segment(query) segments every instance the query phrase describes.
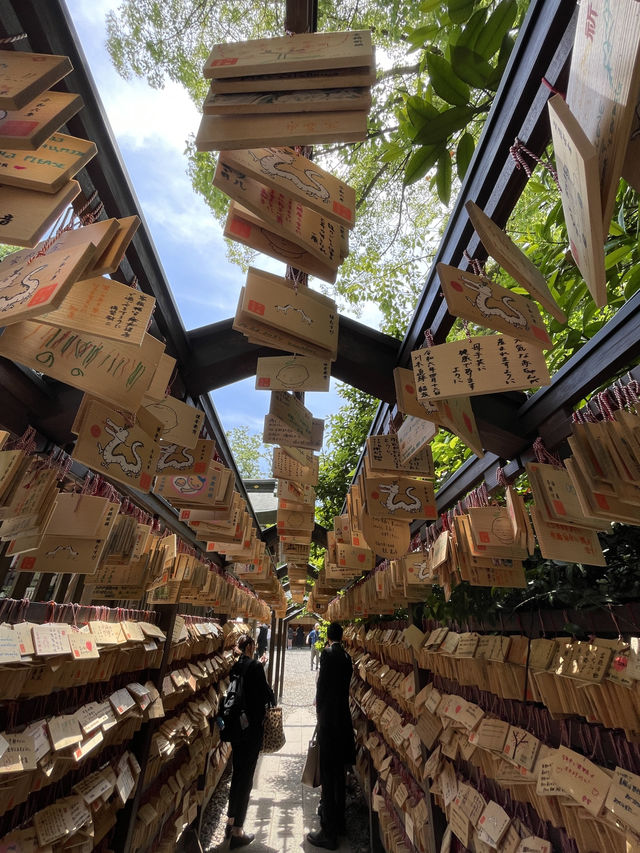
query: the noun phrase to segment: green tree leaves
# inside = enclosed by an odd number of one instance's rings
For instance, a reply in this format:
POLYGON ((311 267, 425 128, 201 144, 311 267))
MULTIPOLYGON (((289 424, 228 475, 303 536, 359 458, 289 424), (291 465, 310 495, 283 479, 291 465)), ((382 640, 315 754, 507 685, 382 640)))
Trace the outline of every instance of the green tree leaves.
POLYGON ((431 83, 436 94, 449 104, 456 106, 464 106, 468 104, 470 96, 469 86, 455 75, 450 63, 444 57, 430 52, 427 56, 427 66, 431 83))
POLYGON ((473 137, 470 133, 466 132, 460 137, 456 151, 456 161, 457 173, 460 180, 464 178, 475 149, 475 141, 473 137))
POLYGON ((405 168, 404 179, 404 184, 409 185, 423 178, 427 173, 435 164, 441 152, 437 146, 431 145, 422 147, 413 152, 405 168))

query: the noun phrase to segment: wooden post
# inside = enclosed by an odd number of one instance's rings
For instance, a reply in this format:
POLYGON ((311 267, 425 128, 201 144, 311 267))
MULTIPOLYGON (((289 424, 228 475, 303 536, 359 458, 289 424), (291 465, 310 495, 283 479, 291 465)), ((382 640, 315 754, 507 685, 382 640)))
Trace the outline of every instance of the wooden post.
POLYGON ((275 662, 272 685, 273 691, 277 699, 279 688, 280 660, 281 648, 280 635, 282 630, 283 620, 281 619, 277 619, 276 626, 276 655, 275 662))
POLYGON ((271 624, 271 631, 269 647, 269 655, 268 662, 267 679, 270 684, 272 684, 274 666, 273 668, 273 658, 275 646, 276 632, 276 626, 277 622, 275 614, 272 611, 271 624))
POLYGON ((278 702, 281 698, 283 693, 284 681, 285 658, 287 647, 287 639, 288 627, 286 622, 283 618, 281 621, 281 634, 280 638, 281 652, 281 660, 279 680, 279 694, 275 697, 278 702))

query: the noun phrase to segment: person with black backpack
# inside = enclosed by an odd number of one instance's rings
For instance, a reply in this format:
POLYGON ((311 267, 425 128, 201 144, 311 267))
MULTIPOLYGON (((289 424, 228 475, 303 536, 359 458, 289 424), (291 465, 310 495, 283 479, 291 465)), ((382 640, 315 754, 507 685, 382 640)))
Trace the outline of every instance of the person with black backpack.
POLYGON ((228 815, 225 836, 229 841, 229 849, 233 850, 250 844, 254 839, 255 835, 244 833, 243 826, 248 806, 256 766, 263 739, 264 720, 268 704, 275 705, 274 694, 266 679, 264 668, 253 656, 255 644, 252 637, 247 634, 240 637, 236 646, 241 656, 230 671, 230 684, 222 704, 221 720, 222 724, 221 738, 232 744, 233 766, 229 798, 228 815))

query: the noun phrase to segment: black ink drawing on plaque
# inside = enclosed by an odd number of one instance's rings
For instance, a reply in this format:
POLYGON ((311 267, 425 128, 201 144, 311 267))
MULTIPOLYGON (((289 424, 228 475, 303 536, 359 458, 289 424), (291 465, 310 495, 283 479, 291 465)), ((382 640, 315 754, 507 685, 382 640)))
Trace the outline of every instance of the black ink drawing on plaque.
POLYGON ((499 299, 494 297, 489 286, 481 282, 475 282, 461 275, 461 279, 467 287, 475 291, 477 295, 474 300, 467 297, 468 301, 473 305, 487 318, 494 316, 500 317, 506 322, 518 328, 524 328, 528 327, 528 321, 520 311, 512 305, 513 300, 510 294, 506 293, 499 299), (493 299, 496 304, 492 306, 488 303, 493 299))
POLYGON ((12 282, 5 287, 0 288, 0 312, 5 312, 28 301, 37 289, 39 285, 39 279, 34 277, 37 273, 46 268, 46 263, 29 272, 20 280, 14 277, 12 282))
POLYGON ((310 377, 310 373, 304 365, 294 363, 286 365, 277 372, 276 378, 281 384, 285 385, 289 388, 294 388, 303 386, 310 377))
POLYGON ((275 310, 287 315, 290 310, 296 313, 299 313, 302 321, 309 325, 313 324, 313 318, 309 317, 303 309, 297 308, 291 304, 288 304, 283 306, 277 305, 275 306, 275 310))
POLYGON ((101 466, 107 468, 111 465, 119 465, 123 472, 129 476, 137 476, 142 470, 142 460, 138 453, 138 448, 144 446, 142 441, 136 440, 130 446, 126 443, 129 436, 129 429, 117 425, 107 417, 105 431, 113 437, 110 442, 103 447, 101 443, 97 443, 98 452, 103 458, 101 466))
POLYGON ((157 471, 160 472, 168 468, 180 470, 193 466, 194 460, 194 456, 185 448, 173 443, 161 447, 160 454, 157 465, 157 471))
POLYGON ((268 149, 271 153, 258 158, 252 150, 248 151, 259 166, 263 173, 275 178, 284 179, 290 181, 301 191, 307 195, 325 203, 329 202, 330 194, 326 187, 321 183, 322 175, 311 168, 304 169, 303 173, 308 182, 307 184, 301 179, 299 171, 292 168, 296 155, 277 149, 268 149))
POLYGON ((402 510, 407 512, 411 512, 420 510, 422 506, 421 500, 414 494, 414 487, 409 487, 405 489, 403 497, 407 497, 407 501, 401 499, 396 500, 399 494, 399 484, 397 482, 390 484, 378 484, 378 490, 382 493, 387 495, 386 499, 381 501, 383 506, 393 514, 398 510, 402 510), (411 503, 407 502, 411 499, 411 503))

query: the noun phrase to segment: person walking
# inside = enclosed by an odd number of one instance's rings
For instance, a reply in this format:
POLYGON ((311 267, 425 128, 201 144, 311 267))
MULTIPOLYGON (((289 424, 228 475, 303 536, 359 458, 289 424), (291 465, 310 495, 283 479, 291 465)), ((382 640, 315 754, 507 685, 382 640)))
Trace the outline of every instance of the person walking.
POLYGON ((248 806, 256 766, 263 739, 264 720, 268 703, 275 705, 274 694, 266 679, 264 668, 253 656, 255 645, 254 639, 248 633, 238 639, 237 650, 241 653, 239 658, 230 671, 231 677, 238 676, 242 678, 242 697, 243 711, 246 717, 244 730, 230 740, 232 748, 233 766, 229 797, 227 824, 224 837, 229 839, 229 849, 233 850, 250 844, 254 839, 254 834, 245 834, 243 828, 248 806))
POLYGON ((316 645, 320 638, 319 629, 319 623, 315 623, 314 627, 308 634, 307 642, 310 646, 311 652, 310 667, 313 672, 314 666, 314 660, 315 662, 315 669, 318 670, 319 664, 319 651, 316 645))
POLYGON ((321 799, 321 830, 307 834, 307 840, 314 846, 335 851, 338 847, 338 835, 345 831, 345 766, 355 763, 355 746, 352 721, 349 706, 349 687, 352 671, 351 659, 341 644, 343 629, 339 623, 332 621, 327 630, 327 645, 320 655, 320 668, 316 690, 317 736, 319 752, 319 767, 322 790, 321 799))
POLYGON ((257 647, 256 656, 263 663, 262 657, 266 654, 268 642, 268 630, 267 625, 263 623, 259 626, 257 637, 257 647))
POLYGON ((297 629, 296 634, 294 640, 294 645, 297 647, 304 647, 304 630, 302 626, 303 625, 299 625, 297 629))

